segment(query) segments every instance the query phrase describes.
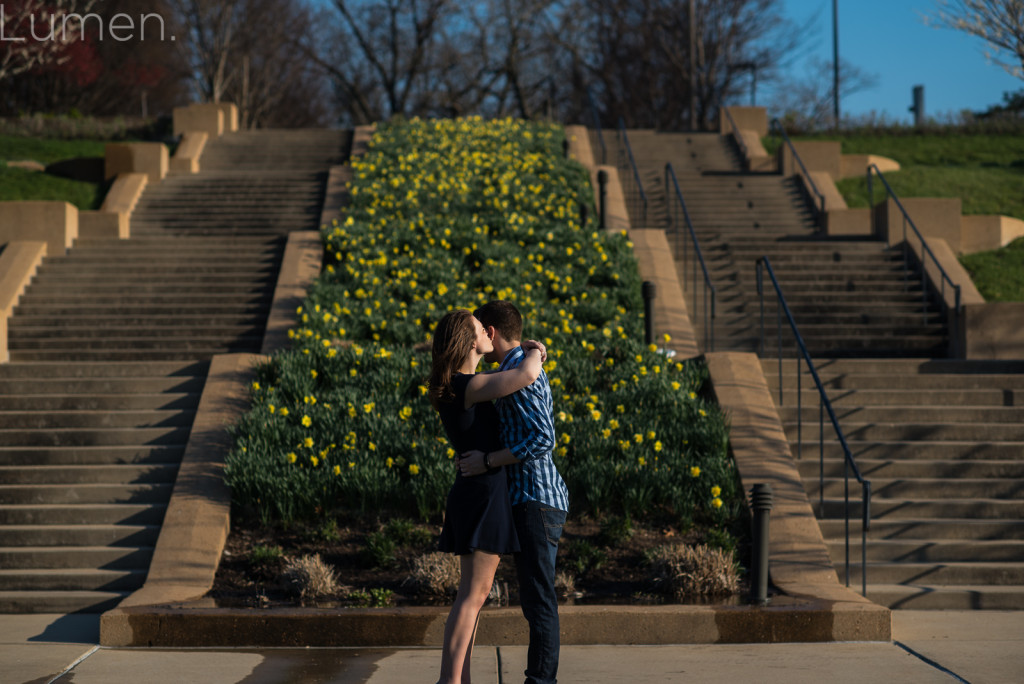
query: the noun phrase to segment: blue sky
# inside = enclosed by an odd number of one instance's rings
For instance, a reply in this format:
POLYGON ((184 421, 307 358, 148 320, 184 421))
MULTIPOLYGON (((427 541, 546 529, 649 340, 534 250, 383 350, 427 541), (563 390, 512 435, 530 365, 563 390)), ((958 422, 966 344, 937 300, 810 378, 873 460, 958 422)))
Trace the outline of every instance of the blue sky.
MULTIPOLYGON (((966 109, 977 111, 1002 102, 1003 93, 1024 89, 1024 80, 1012 76, 985 57, 986 42, 965 33, 926 26, 921 15, 932 13, 937 4, 930 0, 838 0, 840 63, 848 62, 877 77, 877 86, 841 100, 841 115, 860 115, 872 112, 884 113, 888 119, 911 122, 912 88, 923 84, 926 115, 934 117, 966 109)), ((795 75, 805 74, 804 63, 816 56, 828 62, 832 61, 832 0, 780 0, 786 15, 798 24, 804 23, 818 12, 811 40, 814 49, 794 66, 795 75)))

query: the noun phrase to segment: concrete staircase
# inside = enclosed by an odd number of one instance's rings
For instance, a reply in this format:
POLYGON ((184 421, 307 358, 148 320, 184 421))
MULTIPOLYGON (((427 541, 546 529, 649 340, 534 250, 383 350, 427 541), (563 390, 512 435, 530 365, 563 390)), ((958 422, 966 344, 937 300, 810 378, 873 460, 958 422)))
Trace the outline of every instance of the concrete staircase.
MULTIPOLYGON (((931 299, 923 297, 919 282, 905 280, 902 270, 902 253, 874 240, 830 240, 818 234, 806 201, 794 180, 771 174, 741 172, 738 156, 728 137, 704 133, 656 133, 649 131, 627 132, 648 200, 647 227, 665 228, 670 211, 680 218, 681 213, 674 205, 674 188, 665 186, 665 164, 671 161, 717 292, 715 351, 759 351, 761 305, 756 293, 756 260, 767 255, 810 351, 814 356, 927 356, 945 353, 948 344, 946 327, 931 299)), ((692 297, 695 266, 688 232, 668 236, 677 253, 680 275, 692 297)), ((765 302, 766 324, 771 326, 769 350, 778 349, 775 340, 776 307, 768 276, 765 302)), ((703 312, 699 299, 690 317, 703 328, 703 312)), ((784 353, 795 353, 791 335, 783 334, 784 353)))
MULTIPOLYGON (((714 350, 760 352, 768 382, 778 390, 779 356, 774 297, 765 300, 766 340, 760 345, 761 306, 756 295, 755 260, 768 256, 801 332, 812 354, 858 466, 873 485, 872 526, 866 547, 868 598, 893 608, 1024 608, 1024 364, 948 361, 948 332, 941 313, 915 280, 904 280, 901 253, 873 240, 831 240, 815 231, 807 200, 791 181, 775 174, 742 173, 731 139, 715 134, 669 134, 628 131, 648 200, 646 226, 664 228, 672 211, 664 181, 664 163, 672 162, 719 297, 714 350)), ((798 440, 795 347, 788 325, 783 322, 782 348, 785 395, 778 408, 810 496, 841 579, 846 580, 843 460, 837 439, 826 421, 824 460, 819 464, 819 398, 805 370, 802 385, 803 438, 798 440), (824 467, 824 485, 819 484, 820 467, 824 467)), ((860 486, 851 480, 851 587, 861 587, 860 486)), ((682 248, 689 241, 671 234, 683 283, 692 298, 694 265, 682 248)), ((691 315, 703 338, 701 304, 688 299, 691 315)), ((634 198, 630 219, 638 217, 634 198)))
POLYGON ((79 240, 67 254, 47 257, 8 322, 11 362, 0 366, 0 612, 105 611, 142 585, 213 354, 259 351, 287 232, 318 227, 326 171, 345 157, 350 135, 339 131, 262 131, 227 135, 208 145, 199 175, 170 177, 146 190, 132 219, 132 240, 79 240))
MULTIPOLYGON (((872 481, 871 527, 866 544, 868 598, 894 608, 927 609, 1024 609, 1024 362, 976 362, 917 359, 825 359, 815 362, 862 476, 872 481)), ((823 461, 820 457, 817 393, 806 371, 802 381, 803 445, 797 447, 796 373, 785 371, 783 404, 778 408, 795 454, 802 456, 799 467, 841 579, 845 579, 844 467, 841 450, 830 425, 826 424, 823 461), (824 489, 818 475, 823 466, 824 489)), ((861 588, 860 487, 851 475, 850 585, 861 588)), ((768 383, 778 391, 778 368, 774 360, 763 360, 768 383)))

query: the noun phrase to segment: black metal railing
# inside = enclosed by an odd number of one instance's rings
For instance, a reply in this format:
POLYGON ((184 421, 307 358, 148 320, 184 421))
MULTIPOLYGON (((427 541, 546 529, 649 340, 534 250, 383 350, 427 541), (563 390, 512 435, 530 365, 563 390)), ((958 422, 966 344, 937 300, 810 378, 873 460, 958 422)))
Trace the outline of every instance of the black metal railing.
POLYGON ((797 383, 797 457, 802 455, 802 376, 800 363, 801 357, 806 364, 819 395, 819 505, 820 515, 825 516, 824 499, 825 482, 824 469, 824 448, 825 442, 824 417, 827 413, 844 456, 845 570, 845 585, 850 586, 850 472, 862 486, 861 554, 862 594, 866 596, 867 577, 866 552, 866 534, 870 527, 871 483, 863 477, 858 468, 818 374, 771 266, 769 258, 765 256, 757 260, 757 291, 760 298, 760 355, 765 355, 765 296, 763 284, 763 272, 767 272, 775 289, 777 300, 777 322, 779 381, 779 402, 781 407, 784 399, 782 361, 782 317, 784 313, 794 336, 798 349, 796 373, 797 383))
POLYGON ((703 303, 703 323, 705 343, 705 351, 714 351, 714 326, 716 315, 717 290, 712 281, 674 169, 671 163, 666 163, 664 177, 667 220, 667 230, 672 237, 675 256, 682 263, 682 274, 681 283, 685 288, 689 280, 687 273, 688 267, 692 272, 692 284, 690 288, 693 301, 690 317, 695 321, 699 319, 698 302, 703 303), (698 301, 698 292, 697 264, 703 275, 703 289, 698 301), (678 218, 681 214, 690 239, 686 240, 681 234, 678 218), (689 259, 689 247, 692 242, 694 259, 689 259), (682 245, 682 253, 680 256, 680 241, 682 245))
POLYGON ((604 139, 599 110, 589 88, 587 88, 586 93, 593 122, 594 129, 601 149, 601 153, 600 164, 607 164, 607 150, 604 139))
POLYGON ((872 233, 877 234, 875 227, 875 208, 872 179, 875 174, 882 182, 889 196, 894 202, 902 215, 902 243, 904 278, 905 283, 909 283, 913 270, 910 264, 910 253, 911 247, 907 234, 908 225, 921 245, 920 270, 922 297, 922 315, 927 323, 929 286, 928 261, 929 257, 940 275, 935 285, 947 319, 952 318, 948 325, 950 333, 950 352, 953 357, 959 357, 959 335, 961 323, 961 286, 953 281, 936 257, 897 196, 876 164, 869 164, 867 171, 867 183, 872 224, 872 233), (954 303, 951 308, 946 302, 946 283, 953 289, 954 303))
MULTIPOLYGON (((772 120, 771 127, 773 131, 777 131, 782 139, 784 145, 788 147, 791 154, 802 172, 803 176, 806 180, 810 190, 812 207, 814 207, 816 225, 823 226, 826 209, 825 197, 819 190, 792 142, 786 133, 778 118, 772 120)), ((779 165, 780 171, 785 172, 781 158, 779 165)))
POLYGON ((619 139, 619 162, 617 166, 630 217, 630 223, 633 228, 647 228, 648 204, 648 199, 643 187, 641 179, 629 141, 628 136, 623 119, 620 117, 618 125, 619 139))

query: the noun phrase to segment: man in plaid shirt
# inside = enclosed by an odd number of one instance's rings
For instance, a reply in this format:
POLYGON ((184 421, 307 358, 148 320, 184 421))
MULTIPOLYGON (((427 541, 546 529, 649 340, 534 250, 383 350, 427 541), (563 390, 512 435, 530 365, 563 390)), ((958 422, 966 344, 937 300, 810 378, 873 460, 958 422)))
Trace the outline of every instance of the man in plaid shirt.
MULTIPOLYGON (((531 628, 525 684, 555 684, 560 647, 557 596, 555 588, 555 561, 559 541, 568 511, 568 491, 551 457, 556 443, 551 392, 546 373, 542 370, 539 378, 527 387, 496 401, 501 427, 501 438, 507 449, 485 454, 478 451, 467 452, 458 460, 464 476, 479 474, 491 467, 506 466, 514 521, 522 551, 515 556, 522 611, 531 628)), ((514 305, 506 301, 490 301, 474 312, 493 342, 494 350, 485 360, 500 363, 499 371, 516 367, 525 356, 519 342, 522 336, 522 317, 514 305)))

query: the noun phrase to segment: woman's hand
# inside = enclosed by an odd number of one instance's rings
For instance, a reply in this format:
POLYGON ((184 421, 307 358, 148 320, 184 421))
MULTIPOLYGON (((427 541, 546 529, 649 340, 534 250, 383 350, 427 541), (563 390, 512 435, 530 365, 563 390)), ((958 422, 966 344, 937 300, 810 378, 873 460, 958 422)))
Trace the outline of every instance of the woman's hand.
POLYGON ((519 345, 523 348, 524 352, 534 349, 540 350, 541 355, 541 361, 545 362, 547 357, 546 348, 542 342, 535 340, 525 340, 519 345))
POLYGON ((469 477, 480 475, 487 472, 485 453, 476 449, 462 453, 457 459, 457 466, 462 476, 469 477))

